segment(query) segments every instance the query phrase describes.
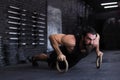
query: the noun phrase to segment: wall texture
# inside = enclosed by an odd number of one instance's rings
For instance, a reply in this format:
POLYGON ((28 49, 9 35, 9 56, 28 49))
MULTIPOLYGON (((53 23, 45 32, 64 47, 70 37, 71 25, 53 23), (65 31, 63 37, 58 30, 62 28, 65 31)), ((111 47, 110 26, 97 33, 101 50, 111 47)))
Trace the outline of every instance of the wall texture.
POLYGON ((70 33, 70 34, 74 32, 80 25, 81 27, 81 24, 82 20, 88 17, 88 15, 92 14, 93 10, 92 12, 92 8, 83 1, 81 0, 55 0, 57 1, 53 0, 48 0, 48 5, 51 5, 52 6, 60 9, 62 13, 62 25, 63 33, 68 33, 66 34, 70 33))
POLYGON ((47 13, 47 1, 45 0, 1 0, 0 3, 0 28, 1 28, 0 32, 0 36, 2 36, 2 41, 4 41, 0 44, 4 45, 1 47, 5 49, 2 50, 2 52, 4 55, 5 65, 17 64, 18 63, 26 60, 26 56, 36 54, 40 52, 42 52, 46 50, 47 48, 47 13), (16 32, 17 36, 9 33, 13 31, 16 32), (11 40, 9 39, 13 37, 15 37, 19 40, 16 40, 16 41, 12 39, 11 40), (38 41, 45 41, 44 46, 42 45, 43 43, 38 41), (23 41, 24 43, 25 41, 25 45, 21 45, 23 41), (14 27, 14 29, 10 29, 10 27, 14 27), (37 43, 35 43, 31 42, 33 41, 37 43), (17 18, 17 19, 15 18, 16 16, 17 18), (43 19, 44 21, 44 22, 42 21, 43 19), (41 28, 41 29, 38 28, 42 27, 41 28), (41 37, 41 38, 38 37, 42 36, 41 37), (38 19, 39 17, 39 21, 38 19), (43 37, 44 35, 44 39, 43 37), (14 12, 11 12, 12 11, 14 12), (42 16, 44 17, 41 17, 42 16), (21 24, 18 24, 19 23, 21 24), (16 44, 13 44, 14 43, 16 44))

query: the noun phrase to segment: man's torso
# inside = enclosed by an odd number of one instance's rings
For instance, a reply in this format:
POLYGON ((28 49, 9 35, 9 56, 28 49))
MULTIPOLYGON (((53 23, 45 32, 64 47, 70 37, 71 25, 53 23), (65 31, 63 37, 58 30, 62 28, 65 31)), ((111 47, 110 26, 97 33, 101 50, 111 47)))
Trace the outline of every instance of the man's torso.
POLYGON ((84 45, 82 40, 80 39, 79 38, 80 42, 78 43, 76 43, 76 39, 75 35, 64 35, 66 36, 62 37, 61 41, 64 46, 65 46, 69 53, 73 53, 72 52, 77 44, 78 46, 79 44, 79 48, 80 52, 84 52, 83 53, 87 51, 88 50, 90 50, 94 48, 94 46, 88 46, 84 45))

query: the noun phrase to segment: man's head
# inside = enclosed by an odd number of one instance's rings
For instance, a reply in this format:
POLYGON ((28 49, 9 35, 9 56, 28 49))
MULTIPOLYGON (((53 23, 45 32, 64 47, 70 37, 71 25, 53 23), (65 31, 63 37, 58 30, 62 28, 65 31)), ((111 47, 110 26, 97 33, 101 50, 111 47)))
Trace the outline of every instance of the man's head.
POLYGON ((84 44, 87 45, 93 45, 94 41, 95 40, 97 36, 95 35, 97 34, 95 30, 91 27, 86 27, 83 31, 83 36, 84 44))

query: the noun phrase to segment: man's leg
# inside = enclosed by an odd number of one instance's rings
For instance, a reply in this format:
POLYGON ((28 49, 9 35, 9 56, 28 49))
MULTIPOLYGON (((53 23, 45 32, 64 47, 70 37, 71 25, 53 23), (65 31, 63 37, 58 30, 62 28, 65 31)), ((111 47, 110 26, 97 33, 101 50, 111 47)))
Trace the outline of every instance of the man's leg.
POLYGON ((34 66, 38 66, 37 60, 38 61, 47 61, 48 59, 48 55, 44 53, 40 53, 42 54, 38 54, 31 57, 31 60, 29 57, 28 60, 33 63, 31 64, 34 66))
POLYGON ((42 54, 35 55, 33 56, 33 60, 40 61, 47 61, 48 57, 48 55, 44 53, 40 53, 42 54))

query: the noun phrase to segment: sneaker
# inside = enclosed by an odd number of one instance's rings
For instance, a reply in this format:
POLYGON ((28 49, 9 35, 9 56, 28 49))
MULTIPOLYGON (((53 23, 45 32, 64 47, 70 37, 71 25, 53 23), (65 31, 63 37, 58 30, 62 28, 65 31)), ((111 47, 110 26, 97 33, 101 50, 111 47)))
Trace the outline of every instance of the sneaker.
POLYGON ((38 66, 38 64, 36 60, 34 60, 34 58, 29 56, 27 57, 28 61, 32 63, 32 66, 36 66, 34 67, 38 66))
POLYGON ((29 62, 32 62, 32 57, 30 56, 28 56, 27 59, 29 62))

